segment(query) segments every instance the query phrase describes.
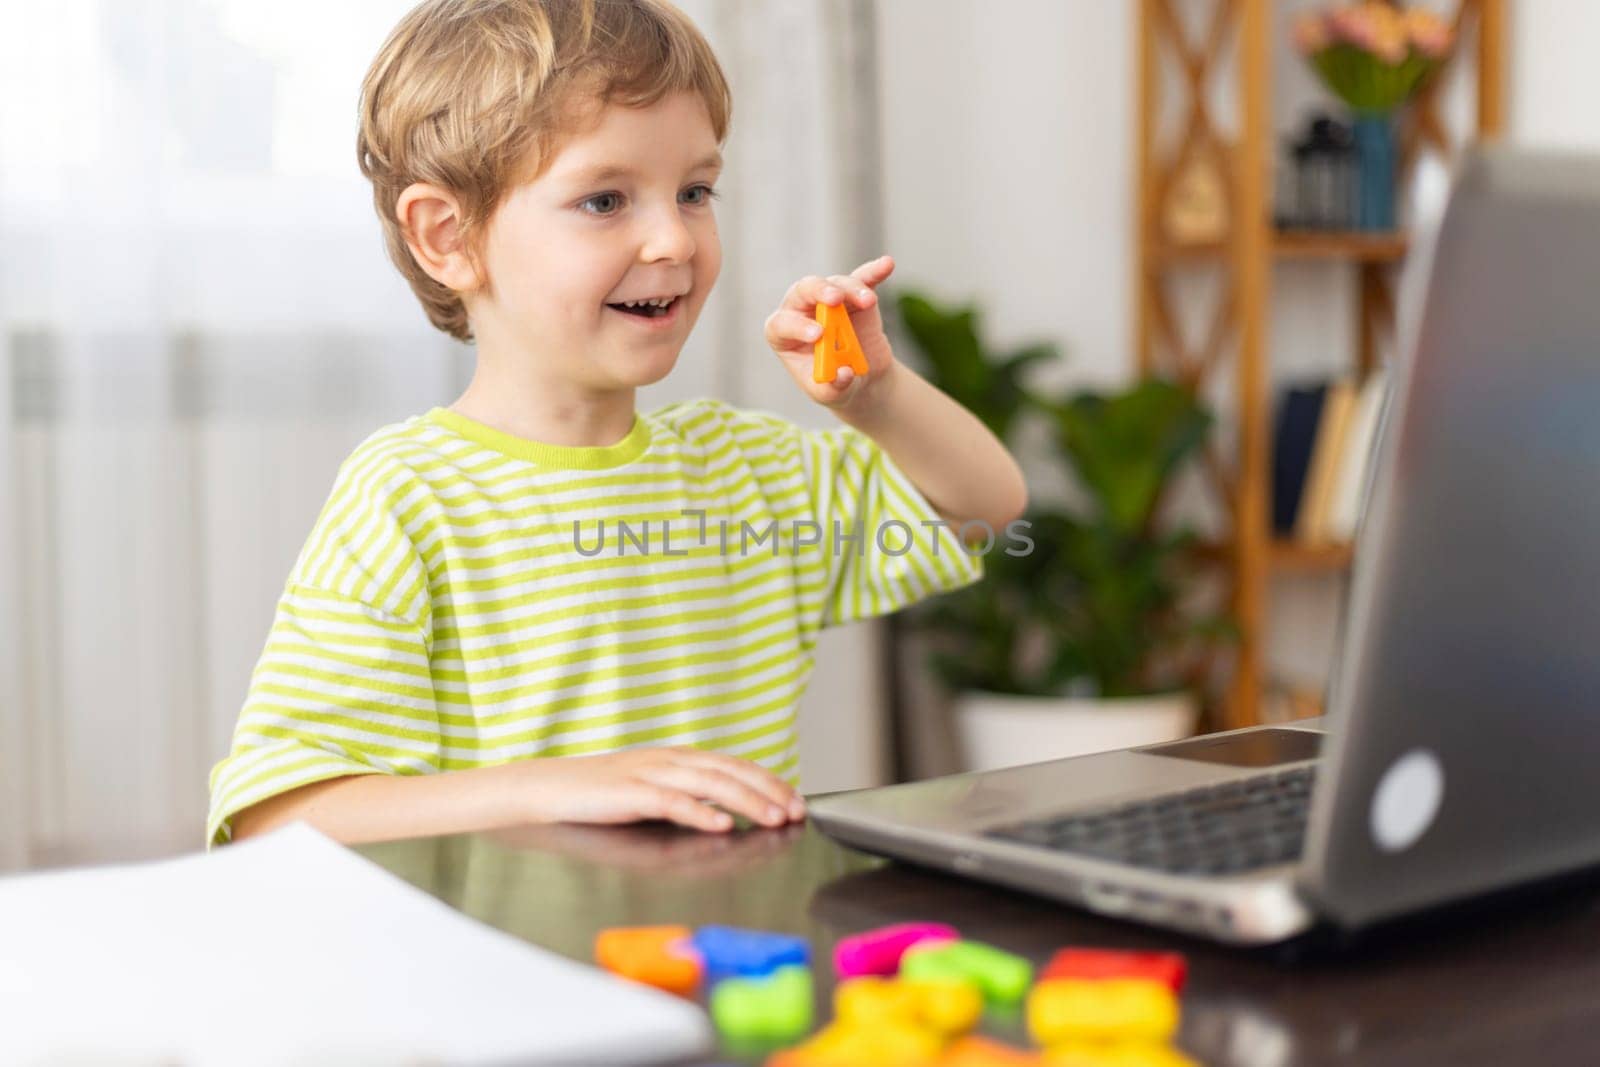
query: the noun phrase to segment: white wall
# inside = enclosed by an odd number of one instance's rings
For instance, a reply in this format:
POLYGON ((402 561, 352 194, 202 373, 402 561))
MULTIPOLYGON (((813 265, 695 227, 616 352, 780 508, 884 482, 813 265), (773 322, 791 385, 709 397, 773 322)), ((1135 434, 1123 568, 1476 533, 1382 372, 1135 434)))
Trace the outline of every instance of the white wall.
POLYGON ((1511 86, 1509 120, 1512 137, 1521 144, 1600 151, 1600 65, 1596 65, 1594 45, 1600 38, 1600 5, 1590 0, 1512 0, 1511 86))
POLYGON ((1072 375, 1102 381, 1118 379, 1127 369, 1131 329, 1130 283, 1134 190, 1131 63, 1134 4, 1096 0, 1007 0, 999 4, 964 0, 880 0, 880 41, 888 250, 898 258, 897 284, 922 286, 947 299, 975 298, 983 305, 994 340, 1002 345, 1050 336, 1067 342, 1072 375))

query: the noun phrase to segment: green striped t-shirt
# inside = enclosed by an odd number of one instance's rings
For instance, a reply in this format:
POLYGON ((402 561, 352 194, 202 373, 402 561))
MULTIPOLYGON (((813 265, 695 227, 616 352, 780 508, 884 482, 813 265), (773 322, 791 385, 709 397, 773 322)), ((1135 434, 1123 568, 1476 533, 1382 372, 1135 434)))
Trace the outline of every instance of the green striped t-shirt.
POLYGON ((530 757, 587 754, 647 745, 690 745, 750 759, 794 782, 797 763, 796 709, 810 672, 819 628, 880 615, 981 578, 984 565, 871 438, 849 427, 806 431, 779 417, 701 398, 638 415, 625 439, 608 447, 555 446, 513 437, 442 408, 378 430, 348 457, 284 588, 226 757, 211 771, 208 843, 226 842, 235 813, 273 795, 322 780, 363 773, 422 774, 493 765, 530 757))

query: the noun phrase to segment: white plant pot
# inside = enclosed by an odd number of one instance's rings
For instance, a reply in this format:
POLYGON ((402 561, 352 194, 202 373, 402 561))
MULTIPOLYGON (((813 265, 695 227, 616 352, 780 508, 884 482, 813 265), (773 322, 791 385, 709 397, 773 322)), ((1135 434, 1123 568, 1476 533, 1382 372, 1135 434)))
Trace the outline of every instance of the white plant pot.
POLYGON ((1025 696, 966 690, 956 695, 954 706, 957 732, 967 770, 987 770, 1179 739, 1193 734, 1198 718, 1198 703, 1193 693, 1179 692, 1149 696, 1097 699, 1025 696))

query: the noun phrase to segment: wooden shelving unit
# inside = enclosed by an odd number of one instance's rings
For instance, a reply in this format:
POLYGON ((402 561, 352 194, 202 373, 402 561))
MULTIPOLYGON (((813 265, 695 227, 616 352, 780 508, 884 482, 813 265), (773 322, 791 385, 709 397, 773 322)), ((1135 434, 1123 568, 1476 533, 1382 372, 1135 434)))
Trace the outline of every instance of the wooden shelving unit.
MULTIPOLYGON (((1270 236, 1272 254, 1278 259, 1293 260, 1330 259, 1354 262, 1392 263, 1403 259, 1408 249, 1409 239, 1405 233, 1366 234, 1357 232, 1301 231, 1275 231, 1270 236)), ((1150 249, 1152 258, 1164 262, 1206 261, 1225 254, 1228 250, 1226 242, 1158 243, 1150 249)))
MULTIPOLYGON (((1228 570, 1233 614, 1239 627, 1219 725, 1232 728, 1260 722, 1268 584, 1275 574, 1342 574, 1352 561, 1349 545, 1308 545, 1274 539, 1270 527, 1271 372, 1267 341, 1274 262, 1292 260, 1347 262, 1357 277, 1355 373, 1364 375, 1377 364, 1381 338, 1392 334, 1394 320, 1392 272, 1409 251, 1406 233, 1275 232, 1271 223, 1272 63, 1301 61, 1287 49, 1270 0, 1140 0, 1138 43, 1137 163, 1139 179, 1135 292, 1135 350, 1140 372, 1165 374, 1198 390, 1227 375, 1239 418, 1230 455, 1212 446, 1203 465, 1208 486, 1222 505, 1226 526, 1222 541, 1201 554, 1219 558, 1228 570), (1213 167, 1225 192, 1227 229, 1220 240, 1184 243, 1167 240, 1162 215, 1177 179, 1195 163, 1213 167), (1195 341, 1178 316, 1168 285, 1186 271, 1221 268, 1223 282, 1195 341), (1217 99, 1230 97, 1237 112, 1218 122, 1217 99), (1178 116, 1177 137, 1161 136, 1164 120, 1178 116), (1223 79, 1232 79, 1232 94, 1216 92, 1223 79)), ((1475 135, 1496 137, 1503 125, 1506 0, 1457 0, 1455 64, 1468 64, 1475 93, 1475 135)), ((1402 167, 1429 150, 1451 158, 1460 147, 1441 116, 1439 90, 1447 81, 1445 71, 1408 107, 1401 130, 1402 167)))
POLYGON ((1336 544, 1303 543, 1278 539, 1270 543, 1268 564, 1275 571, 1286 573, 1312 573, 1326 571, 1341 571, 1350 565, 1353 555, 1352 547, 1348 544, 1336 544))
POLYGON ((1365 263, 1392 263, 1403 259, 1408 249, 1409 241, 1405 233, 1332 233, 1317 231, 1278 231, 1272 236, 1274 254, 1283 259, 1334 259, 1365 263))

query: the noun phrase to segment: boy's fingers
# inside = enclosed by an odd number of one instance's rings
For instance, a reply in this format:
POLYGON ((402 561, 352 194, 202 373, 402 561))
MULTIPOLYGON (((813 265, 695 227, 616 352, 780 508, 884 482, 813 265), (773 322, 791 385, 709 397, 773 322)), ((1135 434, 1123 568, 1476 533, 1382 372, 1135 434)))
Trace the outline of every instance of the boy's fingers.
POLYGON ((764 796, 779 807, 789 810, 796 795, 793 789, 774 775, 754 763, 721 754, 691 749, 679 750, 676 761, 688 765, 715 769, 737 779, 764 796))
POLYGON ((893 257, 884 255, 862 264, 852 272, 852 276, 872 287, 879 285, 892 274, 895 266, 893 257))
POLYGON ((744 815, 761 825, 774 826, 783 824, 788 818, 785 808, 749 785, 718 768, 704 768, 671 764, 648 771, 649 781, 688 793, 702 800, 709 800, 727 811, 744 815))
POLYGON ((630 797, 640 817, 665 819, 684 826, 705 831, 724 831, 732 828, 732 818, 725 813, 717 811, 685 792, 648 781, 637 780, 632 783, 630 797))
MULTIPOLYGON (((826 302, 822 299, 825 292, 832 288, 826 280, 816 275, 808 275, 795 282, 784 296, 781 307, 808 314, 812 312, 817 303, 826 302)), ((835 293, 835 303, 840 298, 835 293)))
MULTIPOLYGON (((876 294, 869 285, 852 275, 832 275, 828 280, 830 286, 846 296, 852 306, 863 309, 871 306, 876 300, 876 294)), ((836 303, 841 301, 826 301, 830 303, 836 303)))
POLYGON ((816 304, 839 305, 849 301, 852 306, 861 307, 870 306, 873 296, 871 288, 856 277, 849 275, 833 275, 825 278, 817 275, 808 275, 795 283, 785 296, 781 306, 808 314, 812 313, 816 304))
POLYGON ((813 316, 809 316, 797 310, 782 308, 770 316, 766 323, 765 335, 768 345, 775 349, 806 349, 821 335, 822 329, 813 316))

